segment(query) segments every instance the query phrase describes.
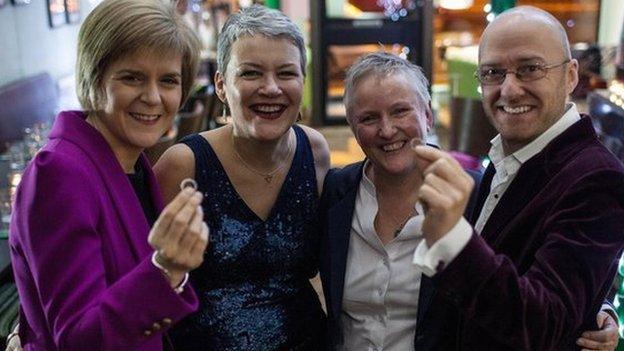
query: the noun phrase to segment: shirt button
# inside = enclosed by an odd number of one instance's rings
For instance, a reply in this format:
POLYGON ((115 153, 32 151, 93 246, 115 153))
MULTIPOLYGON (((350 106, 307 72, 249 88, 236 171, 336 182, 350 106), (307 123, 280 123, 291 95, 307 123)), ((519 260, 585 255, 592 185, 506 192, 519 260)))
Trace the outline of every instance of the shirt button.
POLYGON ((169 318, 163 318, 162 323, 165 326, 170 326, 172 324, 172 320, 169 318))
POLYGON ((162 327, 158 322, 154 322, 152 326, 152 330, 157 331, 161 330, 162 328, 162 327))
POLYGON ((152 332, 151 330, 146 330, 143 332, 144 336, 148 336, 147 337, 151 336, 152 332))

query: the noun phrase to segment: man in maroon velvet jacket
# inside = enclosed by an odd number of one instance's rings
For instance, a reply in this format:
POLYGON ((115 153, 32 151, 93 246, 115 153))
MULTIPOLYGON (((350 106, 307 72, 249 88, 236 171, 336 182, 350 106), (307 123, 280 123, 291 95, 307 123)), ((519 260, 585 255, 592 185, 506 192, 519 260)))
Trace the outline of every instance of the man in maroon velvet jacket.
MULTIPOLYGON (((499 133, 492 141, 491 161, 480 187, 478 204, 473 217, 474 229, 462 218, 455 225, 464 229, 454 236, 423 228, 425 239, 416 250, 414 261, 432 280, 437 292, 424 323, 430 323, 430 332, 421 345, 417 342, 416 349, 449 350, 566 350, 578 348, 575 341, 584 329, 597 329, 596 315, 611 284, 624 243, 624 166, 598 141, 589 117, 579 115, 575 105, 565 101, 578 82, 578 62, 571 58, 568 40, 561 24, 548 13, 531 7, 518 7, 502 14, 486 28, 480 44, 478 78, 482 87, 484 110, 499 133)), ((460 192, 449 187, 437 195, 452 208, 453 197, 460 198, 460 192)))

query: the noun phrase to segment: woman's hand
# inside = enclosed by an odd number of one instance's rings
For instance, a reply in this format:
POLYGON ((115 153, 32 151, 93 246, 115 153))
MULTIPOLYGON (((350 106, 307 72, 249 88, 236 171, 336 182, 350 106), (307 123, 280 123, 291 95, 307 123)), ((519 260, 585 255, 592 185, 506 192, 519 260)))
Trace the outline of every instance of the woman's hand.
POLYGON ((600 311, 597 316, 597 323, 600 329, 596 331, 585 331, 577 340, 577 344, 582 347, 584 351, 613 351, 617 347, 619 335, 618 332, 618 325, 609 313, 604 311, 600 311))
POLYGON ((177 287, 182 281, 186 273, 200 265, 203 260, 203 255, 208 242, 208 229, 203 220, 203 212, 201 206, 202 194, 191 188, 184 188, 165 208, 154 225, 149 235, 148 242, 157 251, 156 260, 164 269, 172 287, 177 287))

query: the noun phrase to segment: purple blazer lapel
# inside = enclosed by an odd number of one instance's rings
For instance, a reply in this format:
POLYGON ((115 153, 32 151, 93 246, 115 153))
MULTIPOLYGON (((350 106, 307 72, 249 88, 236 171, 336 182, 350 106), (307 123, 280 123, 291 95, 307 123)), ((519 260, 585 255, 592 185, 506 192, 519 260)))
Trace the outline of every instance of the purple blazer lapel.
MULTIPOLYGON (((109 145, 102 135, 94 128, 85 122, 85 114, 79 111, 70 111, 59 114, 57 123, 50 134, 50 139, 61 138, 69 141, 81 148, 92 158, 95 166, 95 171, 105 184, 115 209, 124 226, 127 243, 119 242, 115 244, 127 247, 130 242, 129 248, 138 262, 148 255, 151 250, 147 242, 146 237, 149 232, 149 227, 140 203, 133 189, 131 184, 109 145), (137 235, 137 233, 146 233, 146 235, 137 235)), ((147 171, 155 207, 158 212, 162 207, 162 199, 157 189, 156 183, 147 161, 142 154, 140 161, 142 166, 147 166, 147 171)))

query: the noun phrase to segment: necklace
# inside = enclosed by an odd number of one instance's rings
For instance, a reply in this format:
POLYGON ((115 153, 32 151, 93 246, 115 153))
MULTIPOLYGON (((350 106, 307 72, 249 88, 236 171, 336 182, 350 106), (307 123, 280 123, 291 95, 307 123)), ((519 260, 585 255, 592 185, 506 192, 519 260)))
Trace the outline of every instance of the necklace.
POLYGON ((406 219, 395 229, 394 234, 394 238, 398 237, 398 236, 405 226, 407 222, 408 222, 411 217, 411 213, 410 215, 408 215, 406 219))
POLYGON ((402 220, 398 220, 392 215, 388 214, 387 216, 394 222, 395 228, 393 232, 393 237, 396 238, 404 228, 407 223, 413 216, 418 214, 418 212, 415 208, 402 220))
POLYGON ((282 169, 283 169, 287 162, 286 162, 290 157, 292 150, 291 144, 289 143, 288 151, 285 158, 279 164, 277 167, 267 173, 262 172, 249 165, 238 152, 235 146, 233 133, 233 131, 231 135, 232 141, 232 146, 234 153, 238 159, 243 165, 246 168, 253 173, 260 175, 264 179, 267 184, 270 184, 273 180, 275 175, 282 169))

